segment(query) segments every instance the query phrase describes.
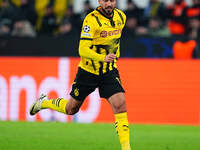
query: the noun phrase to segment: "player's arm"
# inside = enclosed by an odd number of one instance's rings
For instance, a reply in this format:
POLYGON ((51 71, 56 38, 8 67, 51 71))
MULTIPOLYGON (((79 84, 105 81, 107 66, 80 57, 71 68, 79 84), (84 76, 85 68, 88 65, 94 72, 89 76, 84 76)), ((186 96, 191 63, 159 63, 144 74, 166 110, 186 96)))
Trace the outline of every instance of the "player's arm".
POLYGON ((91 50, 90 48, 92 45, 92 41, 89 41, 93 39, 85 39, 81 38, 80 40, 79 47, 79 55, 82 57, 98 61, 104 61, 106 55, 99 54, 91 50))
POLYGON ((80 38, 79 49, 79 55, 82 57, 90 59, 97 61, 103 61, 101 62, 105 61, 105 59, 106 55, 100 54, 97 53, 91 50, 92 45, 92 41, 95 33, 96 31, 96 27, 94 21, 96 20, 93 20, 92 16, 87 16, 84 21, 83 24, 83 25, 80 38))
MULTIPOLYGON (((125 14, 125 13, 120 10, 121 14, 122 14, 123 22, 122 33, 123 31, 123 29, 126 23, 126 18, 127 18, 125 14)), ((116 57, 119 58, 120 56, 120 43, 119 46, 116 52, 116 57)))
POLYGON ((123 11, 119 10, 122 16, 123 20, 123 29, 126 23, 126 19, 127 19, 126 15, 123 11))
POLYGON ((120 46, 119 46, 116 52, 116 58, 119 58, 120 56, 120 46))

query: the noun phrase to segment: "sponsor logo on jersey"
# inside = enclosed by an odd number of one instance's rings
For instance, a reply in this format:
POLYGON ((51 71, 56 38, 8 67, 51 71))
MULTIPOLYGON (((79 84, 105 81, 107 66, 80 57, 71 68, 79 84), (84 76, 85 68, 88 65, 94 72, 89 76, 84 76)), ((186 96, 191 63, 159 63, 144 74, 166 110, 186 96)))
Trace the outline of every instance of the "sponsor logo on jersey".
POLYGON ((107 37, 107 31, 103 31, 100 33, 100 37, 107 37))
POLYGON ((104 38, 108 36, 111 36, 120 34, 122 31, 120 28, 119 30, 107 31, 101 31, 100 33, 100 37, 103 37, 104 38))

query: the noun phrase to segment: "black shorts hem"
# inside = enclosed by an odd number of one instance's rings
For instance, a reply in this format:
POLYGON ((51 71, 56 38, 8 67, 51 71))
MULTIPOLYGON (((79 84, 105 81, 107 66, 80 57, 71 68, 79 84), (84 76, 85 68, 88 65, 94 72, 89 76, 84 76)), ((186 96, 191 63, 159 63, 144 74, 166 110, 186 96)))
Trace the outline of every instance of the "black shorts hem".
POLYGON ((70 95, 71 97, 77 101, 81 102, 85 100, 82 100, 78 98, 71 94, 70 95))
POLYGON ((104 98, 108 100, 109 98, 115 94, 120 93, 125 93, 124 89, 123 91, 119 90, 118 91, 114 91, 110 94, 106 96, 101 96, 99 97, 104 98))

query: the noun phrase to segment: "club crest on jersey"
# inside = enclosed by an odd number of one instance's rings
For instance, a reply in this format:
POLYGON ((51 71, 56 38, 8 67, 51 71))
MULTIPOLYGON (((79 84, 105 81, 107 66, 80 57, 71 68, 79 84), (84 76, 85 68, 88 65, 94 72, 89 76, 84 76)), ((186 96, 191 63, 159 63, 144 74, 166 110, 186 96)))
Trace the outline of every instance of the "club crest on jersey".
POLYGON ((87 25, 86 24, 83 28, 83 31, 87 33, 90 31, 90 27, 87 25))
POLYGON ((117 25, 120 26, 122 25, 120 21, 118 19, 117 21, 117 25))

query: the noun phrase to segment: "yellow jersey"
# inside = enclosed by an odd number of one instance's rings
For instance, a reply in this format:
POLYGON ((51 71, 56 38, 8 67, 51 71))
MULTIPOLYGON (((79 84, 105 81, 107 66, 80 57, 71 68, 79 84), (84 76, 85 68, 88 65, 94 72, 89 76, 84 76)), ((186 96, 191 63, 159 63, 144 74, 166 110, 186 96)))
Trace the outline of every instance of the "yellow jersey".
POLYGON ((84 20, 81 32, 79 47, 79 54, 81 58, 81 60, 79 64, 79 67, 91 73, 98 75, 104 74, 112 70, 114 69, 112 68, 117 68, 116 62, 120 55, 120 41, 122 30, 124 27, 126 20, 126 15, 120 10, 116 8, 114 10, 113 16, 109 18, 106 16, 100 11, 101 7, 97 7, 94 11, 87 15, 84 20), (111 53, 115 54, 117 58, 112 62, 104 62, 105 56, 109 54, 110 53, 111 53))

